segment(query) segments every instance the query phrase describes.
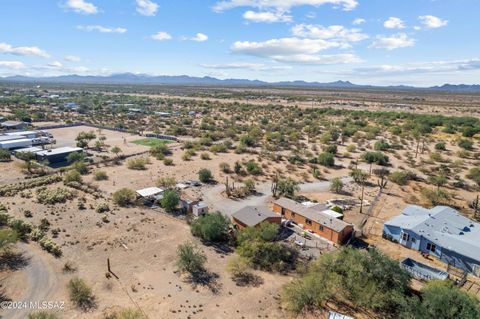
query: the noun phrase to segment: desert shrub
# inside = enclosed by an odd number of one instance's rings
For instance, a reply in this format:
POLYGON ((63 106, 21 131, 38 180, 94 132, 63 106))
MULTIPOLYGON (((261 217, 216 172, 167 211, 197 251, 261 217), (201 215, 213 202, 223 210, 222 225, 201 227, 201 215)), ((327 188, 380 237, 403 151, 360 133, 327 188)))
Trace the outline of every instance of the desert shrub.
POLYGON ((127 308, 105 315, 104 319, 146 319, 145 315, 143 314, 141 310, 137 309, 129 308, 127 308))
POLYGON ((94 174, 94 178, 97 182, 98 181, 108 180, 108 176, 106 172, 104 171, 96 171, 94 174))
POLYGON ((4 229, 0 229, 0 252, 7 247, 12 244, 16 243, 18 239, 18 234, 15 230, 6 228, 2 228, 4 229))
POLYGON ((153 146, 150 150, 150 154, 154 157, 161 160, 162 159, 166 156, 171 154, 172 153, 167 144, 160 144, 153 146))
POLYGON ((156 183, 157 186, 160 187, 166 188, 168 189, 173 188, 176 186, 177 182, 175 178, 173 177, 163 177, 159 179, 158 179, 156 183))
POLYGON ((227 173, 227 174, 231 172, 231 169, 229 164, 225 162, 223 162, 219 164, 220 170, 225 173, 227 173))
POLYGON ((337 154, 338 149, 337 146, 338 145, 332 144, 330 145, 326 145, 328 146, 323 147, 323 151, 327 153, 333 154, 333 155, 337 154))
POLYGON ((434 147, 436 150, 441 151, 446 151, 446 143, 444 142, 438 142, 440 143, 436 143, 434 147))
POLYGON ((352 144, 349 144, 347 147, 347 151, 351 153, 355 152, 357 148, 356 145, 352 144))
POLYGON ((471 179, 472 180, 478 185, 480 186, 480 168, 478 167, 473 167, 475 168, 471 168, 467 176, 467 178, 471 179))
POLYGON ((335 165, 335 159, 334 155, 330 153, 325 152, 319 155, 317 160, 320 165, 327 167, 334 167, 335 165))
POLYGON ((416 177, 415 173, 408 171, 394 171, 396 172, 392 172, 389 176, 390 181, 399 185, 407 185, 410 180, 414 180, 416 177))
POLYGON ((245 165, 247 172, 252 175, 258 175, 262 174, 262 168, 256 162, 252 161, 248 161, 245 165))
POLYGON ((82 177, 79 171, 75 170, 71 170, 67 172, 64 177, 64 181, 65 183, 76 182, 81 183, 82 181, 82 177))
POLYGON ((169 213, 174 212, 178 205, 180 200, 178 192, 174 189, 167 189, 164 193, 161 202, 162 207, 169 213))
POLYGON ((210 170, 206 169, 201 169, 198 174, 199 178, 199 180, 203 183, 210 183, 212 180, 213 176, 210 170))
POLYGON ((382 139, 383 140, 376 141, 374 145, 374 149, 378 151, 387 151, 391 147, 389 143, 382 139))
POLYGON ((87 310, 91 308, 95 305, 95 299, 91 289, 85 282, 85 281, 79 278, 75 277, 70 280, 67 286, 68 291, 70 299, 74 304, 77 307, 83 310, 87 310))
POLYGON ((296 181, 290 178, 285 178, 287 179, 280 179, 274 183, 273 188, 272 190, 275 197, 279 196, 283 196, 291 198, 295 197, 295 194, 299 191, 300 191, 299 183, 296 181))
POLYGON ((55 183, 62 181, 62 177, 56 174, 55 175, 45 176, 28 180, 26 181, 14 184, 5 185, 0 187, 0 196, 13 196, 25 190, 47 185, 55 183))
POLYGON ((165 158, 163 161, 164 165, 168 166, 172 166, 173 164, 173 159, 169 158, 165 158))
POLYGON ((87 165, 85 162, 81 161, 76 161, 78 162, 74 162, 70 167, 78 172, 82 175, 84 175, 88 174, 89 170, 87 165))
POLYGON ((457 144, 458 144, 459 147, 465 150, 472 150, 473 148, 473 142, 467 139, 460 139, 457 144))
POLYGON ((362 160, 366 162, 367 163, 371 164, 375 163, 375 164, 383 166, 388 165, 389 161, 389 160, 388 156, 380 152, 366 152, 362 154, 362 160))
POLYGON ((65 188, 60 187, 56 188, 49 188, 43 187, 36 190, 36 197, 38 202, 44 204, 51 204, 64 203, 69 200, 73 198, 73 193, 69 190, 65 188))
POLYGON ((11 155, 9 151, 5 149, 0 149, 0 162, 7 162, 11 161, 11 155))
POLYGON ((46 311, 41 311, 37 312, 28 314, 27 319, 55 319, 59 318, 54 314, 46 311))
POLYGON ((133 204, 136 198, 136 195, 134 191, 130 189, 126 188, 123 188, 113 193, 113 196, 112 196, 114 203, 120 206, 125 207, 130 205, 133 204))
POLYGON ((129 169, 136 170, 146 170, 146 165, 149 164, 150 164, 150 160, 146 157, 142 157, 138 158, 132 159, 127 162, 127 166, 129 169))
POLYGON ((210 160, 210 156, 209 153, 205 152, 203 152, 202 154, 201 152, 200 158, 203 160, 210 160))
POLYGON ((344 186, 343 182, 340 178, 336 177, 337 178, 333 178, 330 182, 330 190, 333 192, 337 193, 337 194, 341 192, 344 186))
POLYGON ((99 213, 105 213, 110 211, 110 207, 109 207, 108 203, 104 202, 106 203, 100 203, 96 208, 96 212, 99 213))
POLYGON ((184 273, 188 273, 191 275, 195 275, 204 272, 205 268, 204 266, 207 260, 207 258, 200 250, 195 244, 187 242, 187 243, 179 245, 177 248, 177 266, 180 272, 184 273))
POLYGON ((61 248, 56 243, 45 237, 43 237, 37 242, 40 244, 41 248, 57 257, 60 257, 62 254, 61 248))
POLYGON ((191 227, 191 231, 193 235, 200 238, 205 241, 210 242, 217 242, 224 241, 228 239, 228 229, 230 224, 230 220, 219 212, 211 214, 198 218, 192 222, 191 227))
POLYGON ((434 189, 424 188, 421 190, 421 194, 424 199, 429 206, 447 205, 451 203, 450 202, 451 196, 449 192, 443 189, 434 189))

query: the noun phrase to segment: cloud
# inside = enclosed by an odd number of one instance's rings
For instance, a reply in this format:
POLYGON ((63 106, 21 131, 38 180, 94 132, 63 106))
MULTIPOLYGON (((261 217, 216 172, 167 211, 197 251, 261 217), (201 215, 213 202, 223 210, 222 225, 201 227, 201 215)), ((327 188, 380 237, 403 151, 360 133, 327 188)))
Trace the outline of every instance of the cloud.
POLYGON ((239 7, 252 7, 260 9, 274 9, 278 11, 283 12, 289 11, 292 7, 308 5, 317 7, 322 5, 329 4, 333 5, 337 8, 341 8, 346 11, 352 10, 358 6, 358 0, 224 0, 216 3, 214 7, 213 6, 214 11, 219 12, 239 7))
POLYGON ((89 14, 94 14, 98 13, 98 8, 93 4, 84 0, 68 0, 65 4, 66 7, 78 13, 89 14))
POLYGON ((65 61, 72 62, 80 62, 81 60, 81 58, 77 56, 71 55, 66 55, 64 58, 65 61))
POLYGON ((392 29, 401 29, 405 28, 405 24, 404 21, 399 18, 395 17, 389 17, 383 24, 385 28, 392 29))
POLYGON ((172 37, 169 33, 165 32, 158 32, 150 37, 153 38, 151 39, 158 41, 162 41, 171 40, 172 38, 172 37))
POLYGON ((366 21, 365 19, 361 18, 355 18, 357 19, 353 20, 352 24, 355 25, 360 25, 365 23, 366 21))
POLYGON ((116 27, 117 28, 111 27, 107 27, 99 25, 90 25, 84 26, 80 25, 76 27, 78 28, 77 29, 86 31, 90 32, 95 31, 97 31, 101 33, 117 33, 122 34, 128 31, 126 28, 116 27))
POLYGON ((15 69, 13 70, 21 69, 25 68, 25 64, 19 61, 0 61, 0 69, 15 69))
POLYGON ((202 33, 198 33, 194 36, 196 37, 191 38, 190 40, 198 42, 204 42, 208 40, 208 36, 202 33))
POLYGON ((57 61, 54 61, 48 64, 48 66, 55 68, 59 68, 63 67, 63 64, 61 62, 57 61))
POLYGON ((242 15, 245 20, 257 23, 264 23, 287 22, 291 22, 292 20, 292 16, 288 15, 287 15, 283 12, 278 11, 274 12, 269 11, 257 12, 251 11, 247 11, 242 15))
POLYGON ((430 15, 426 15, 424 16, 420 16, 419 19, 423 26, 428 29, 439 28, 447 25, 449 21, 447 20, 443 20, 440 18, 430 15))
MULTIPOLYGON (((331 39, 342 42, 356 42, 364 40, 370 37, 366 34, 362 33, 360 29, 348 29, 343 26, 339 25, 334 25, 326 27, 319 25, 298 24, 294 26, 291 30, 292 34, 298 37, 314 39, 331 39)), ((349 46, 346 43, 345 46, 349 46)))
POLYGON ((327 41, 323 39, 303 39, 302 38, 287 38, 273 39, 262 42, 238 41, 233 44, 231 48, 233 52, 259 57, 268 58, 280 62, 285 62, 311 64, 333 64, 356 63, 360 62, 359 58, 352 54, 322 55, 318 55, 319 52, 327 49, 344 47, 343 43, 332 41, 327 41))
POLYGON ((400 33, 389 36, 385 36, 381 35, 377 36, 375 41, 368 48, 381 49, 392 50, 402 48, 414 46, 416 40, 408 37, 408 35, 404 33, 400 33))
POLYGON ((480 70, 480 58, 475 58, 471 59, 463 60, 441 61, 421 62, 402 65, 378 65, 356 68, 353 70, 352 74, 369 75, 388 76, 392 75, 413 74, 439 73, 458 72, 465 71, 480 70))
POLYGON ((293 67, 289 66, 274 66, 257 63, 237 62, 238 63, 218 64, 201 64, 202 67, 210 69, 221 70, 237 70, 239 69, 255 71, 274 71, 289 70, 293 67))
POLYGON ((137 8, 136 6, 136 11, 140 14, 146 16, 155 16, 158 10, 159 6, 158 4, 152 1, 148 0, 136 0, 137 8))
POLYGON ((10 54, 24 56, 36 56, 46 58, 50 57, 50 55, 46 52, 35 46, 31 47, 14 47, 9 44, 5 43, 0 43, 0 53, 10 54))

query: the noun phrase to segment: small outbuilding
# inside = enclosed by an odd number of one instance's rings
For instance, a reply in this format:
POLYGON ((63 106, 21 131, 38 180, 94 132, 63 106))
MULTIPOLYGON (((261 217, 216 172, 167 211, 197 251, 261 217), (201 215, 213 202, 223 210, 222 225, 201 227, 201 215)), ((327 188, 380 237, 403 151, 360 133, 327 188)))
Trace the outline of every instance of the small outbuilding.
POLYGON ((82 153, 84 149, 77 147, 62 147, 60 148, 50 149, 41 151, 36 153, 37 160, 39 161, 43 161, 47 160, 50 164, 66 162, 69 155, 73 153, 82 153))
POLYGON ((207 204, 203 202, 200 202, 192 206, 192 214, 196 217, 205 216, 207 213, 208 215, 208 208, 207 204))
POLYGON ((255 227, 264 222, 281 225, 281 217, 268 209, 268 208, 260 206, 246 206, 238 211, 232 215, 232 222, 238 229, 242 229, 248 227, 255 227))
POLYGON ((9 130, 17 130, 24 129, 27 125, 27 123, 26 122, 14 121, 5 121, 1 123, 0 122, 0 126, 4 129, 9 130))
POLYGON ((150 187, 145 189, 137 190, 136 192, 139 197, 146 199, 154 200, 158 200, 159 198, 159 196, 163 195, 164 190, 160 188, 156 187, 150 187))

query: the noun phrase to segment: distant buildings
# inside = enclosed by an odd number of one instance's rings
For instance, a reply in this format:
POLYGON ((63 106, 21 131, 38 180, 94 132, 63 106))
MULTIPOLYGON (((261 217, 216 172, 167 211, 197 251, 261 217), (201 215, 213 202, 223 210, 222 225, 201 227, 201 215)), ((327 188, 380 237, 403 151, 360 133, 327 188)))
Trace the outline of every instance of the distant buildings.
POLYGON ((331 212, 325 212, 322 205, 322 208, 317 209, 303 205, 287 198, 282 198, 275 201, 272 209, 283 218, 291 220, 301 227, 337 244, 345 244, 354 234, 354 226, 339 219, 334 217, 331 212))
POLYGON ((264 222, 276 224, 281 225, 281 217, 268 209, 264 207, 258 206, 246 206, 238 211, 232 215, 232 222, 236 227, 238 229, 242 229, 248 227, 255 227, 264 222))
POLYGON ((480 224, 477 223, 461 215, 455 209, 441 205, 431 209, 426 209, 422 207, 411 205, 404 209, 401 215, 395 217, 384 224, 384 237, 390 240, 397 242, 406 247, 420 251, 435 256, 445 263, 464 270, 478 274, 480 274, 480 224))
POLYGON ((25 122, 15 121, 5 121, 1 123, 0 122, 0 126, 4 129, 9 130, 18 130, 23 129, 29 124, 25 122))

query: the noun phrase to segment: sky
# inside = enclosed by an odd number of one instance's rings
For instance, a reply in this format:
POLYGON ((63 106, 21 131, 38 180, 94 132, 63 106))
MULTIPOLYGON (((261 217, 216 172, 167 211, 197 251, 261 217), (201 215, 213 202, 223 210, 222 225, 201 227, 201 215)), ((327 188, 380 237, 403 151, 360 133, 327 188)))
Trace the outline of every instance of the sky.
POLYGON ((297 80, 325 82, 347 80, 357 84, 430 86, 448 83, 480 84, 480 0, 0 0, 0 76, 24 75, 33 76, 51 76, 67 74, 92 75, 104 75, 127 72, 154 75, 174 75, 209 76, 220 78, 255 79, 272 82, 297 80))

